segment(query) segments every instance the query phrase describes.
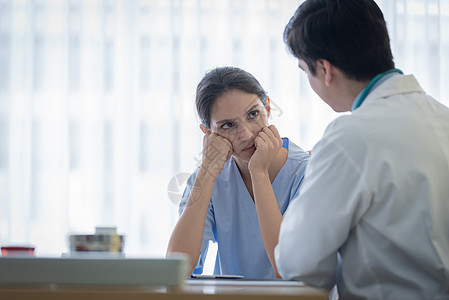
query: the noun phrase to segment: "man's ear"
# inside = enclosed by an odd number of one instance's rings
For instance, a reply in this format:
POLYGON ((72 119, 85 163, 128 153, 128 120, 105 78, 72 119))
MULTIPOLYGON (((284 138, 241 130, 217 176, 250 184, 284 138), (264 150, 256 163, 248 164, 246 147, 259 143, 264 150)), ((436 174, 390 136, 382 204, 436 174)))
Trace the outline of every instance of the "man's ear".
POLYGON ((267 97, 265 105, 265 108, 267 112, 267 118, 269 118, 271 114, 271 108, 270 101, 269 97, 267 97))
POLYGON ((329 86, 332 81, 333 77, 333 71, 334 66, 327 60, 323 59, 319 59, 318 61, 317 59, 317 67, 318 67, 322 70, 324 79, 324 84, 327 86, 329 86))

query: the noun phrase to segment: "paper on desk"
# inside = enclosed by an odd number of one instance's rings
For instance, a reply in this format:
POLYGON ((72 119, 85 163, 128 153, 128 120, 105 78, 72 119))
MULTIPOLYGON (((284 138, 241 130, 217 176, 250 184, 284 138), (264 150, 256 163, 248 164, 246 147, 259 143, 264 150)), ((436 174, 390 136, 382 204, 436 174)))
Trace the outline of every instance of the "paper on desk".
POLYGON ((210 285, 223 286, 230 285, 234 286, 238 285, 245 286, 296 286, 298 287, 306 285, 302 282, 298 281, 276 280, 252 280, 244 279, 246 280, 237 279, 233 279, 229 280, 225 279, 216 279, 218 280, 212 279, 186 279, 184 283, 191 285, 210 285))

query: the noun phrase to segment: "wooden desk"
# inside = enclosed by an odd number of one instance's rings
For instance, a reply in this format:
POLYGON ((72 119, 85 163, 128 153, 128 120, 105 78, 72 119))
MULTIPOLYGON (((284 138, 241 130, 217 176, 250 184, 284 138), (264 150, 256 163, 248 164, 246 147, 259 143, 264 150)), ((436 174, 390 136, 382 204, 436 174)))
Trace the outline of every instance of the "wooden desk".
POLYGON ((246 282, 233 282, 230 280, 217 282, 217 281, 196 281, 187 280, 184 286, 178 289, 169 289, 162 287, 158 288, 152 287, 101 287, 77 286, 0 286, 0 299, 11 300, 61 300, 97 300, 101 299, 116 300, 139 300, 143 299, 166 300, 195 300, 197 299, 204 300, 208 299, 213 300, 253 300, 260 299, 264 300, 273 299, 298 299, 309 300, 328 299, 327 292, 306 286, 278 284, 275 282, 254 282, 250 281, 246 282))

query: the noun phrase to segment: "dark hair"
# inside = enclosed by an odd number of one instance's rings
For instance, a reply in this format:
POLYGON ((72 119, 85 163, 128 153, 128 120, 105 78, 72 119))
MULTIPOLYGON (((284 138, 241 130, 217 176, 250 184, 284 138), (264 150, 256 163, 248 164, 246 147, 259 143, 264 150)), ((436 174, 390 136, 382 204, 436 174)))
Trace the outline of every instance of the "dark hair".
POLYGON ((326 59, 338 68, 350 78, 358 80, 368 80, 385 71, 394 68, 393 58, 390 47, 390 42, 385 20, 380 9, 373 0, 308 0, 300 5, 284 30, 284 40, 293 55, 306 62, 312 74, 316 76, 316 60, 321 59, 326 59))
POLYGON ((248 72, 236 67, 218 67, 207 72, 198 84, 196 92, 196 109, 202 123, 205 127, 210 128, 210 111, 216 99, 228 91, 236 89, 251 94, 257 95, 264 105, 266 104, 267 94, 255 77, 248 72))

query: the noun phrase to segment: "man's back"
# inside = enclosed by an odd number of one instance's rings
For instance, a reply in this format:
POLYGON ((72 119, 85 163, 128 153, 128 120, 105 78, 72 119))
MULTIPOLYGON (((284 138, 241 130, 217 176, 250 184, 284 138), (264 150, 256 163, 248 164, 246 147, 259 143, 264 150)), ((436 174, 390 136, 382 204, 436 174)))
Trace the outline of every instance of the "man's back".
POLYGON ((356 125, 362 149, 352 152, 352 156, 363 171, 371 196, 370 207, 353 229, 342 249, 343 269, 342 278, 353 278, 344 285, 351 289, 356 289, 360 277, 370 281, 369 289, 379 289, 380 294, 389 294, 396 291, 401 298, 413 299, 417 297, 422 299, 437 294, 443 295, 448 293, 449 241, 449 109, 422 93, 413 91, 418 89, 413 77, 395 76, 371 93, 361 108, 353 113, 352 120, 356 125), (366 266, 358 265, 366 258, 366 266), (357 270, 364 273, 357 275, 357 270))
POLYGON ((331 124, 319 144, 315 147, 307 170, 302 195, 292 203, 285 216, 282 228, 292 228, 292 232, 281 229, 279 256, 287 256, 294 262, 290 266, 282 264, 278 267, 283 277, 299 279, 313 285, 328 287, 336 268, 335 248, 342 255, 342 267, 337 279, 341 298, 398 299, 428 299, 437 295, 441 298, 448 297, 449 289, 449 144, 449 109, 425 95, 413 77, 396 76, 389 79, 369 94, 363 105, 350 116, 341 117, 331 124), (294 244, 302 246, 292 250, 283 240, 283 235, 294 244), (327 277, 327 280, 318 280, 319 276, 327 277), (305 257, 313 259, 304 262, 305 257), (314 218, 315 226, 310 227, 314 218), (305 212, 302 217, 297 212, 305 212))

